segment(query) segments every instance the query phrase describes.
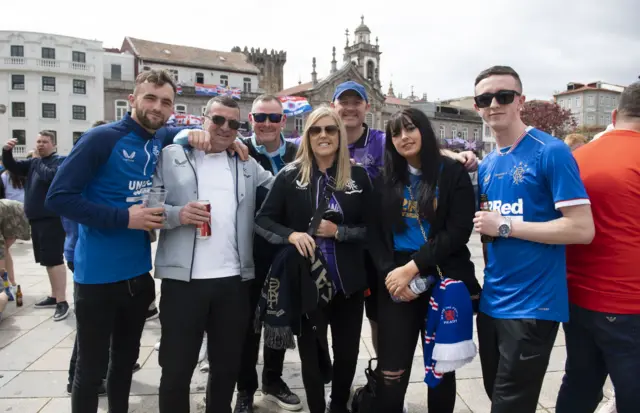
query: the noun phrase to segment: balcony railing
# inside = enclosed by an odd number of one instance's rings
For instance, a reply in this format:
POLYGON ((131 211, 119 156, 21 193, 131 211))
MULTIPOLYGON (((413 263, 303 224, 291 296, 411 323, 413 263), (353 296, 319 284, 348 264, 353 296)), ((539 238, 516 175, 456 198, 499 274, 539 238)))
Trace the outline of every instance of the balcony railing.
POLYGON ((24 57, 6 57, 0 61, 0 69, 6 69, 10 70, 14 69, 23 70, 43 71, 69 73, 91 75, 95 74, 95 66, 90 64, 52 59, 48 59, 24 57))
POLYGON ((28 152, 26 146, 27 145, 16 145, 13 150, 12 153, 14 157, 14 158, 18 158, 22 159, 26 158, 27 152, 28 152))

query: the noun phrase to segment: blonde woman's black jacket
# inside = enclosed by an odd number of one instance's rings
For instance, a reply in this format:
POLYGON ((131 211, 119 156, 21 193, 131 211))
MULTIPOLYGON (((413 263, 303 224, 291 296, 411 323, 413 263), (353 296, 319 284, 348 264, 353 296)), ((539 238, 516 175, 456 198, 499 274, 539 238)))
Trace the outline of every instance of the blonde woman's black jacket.
MULTIPOLYGON (((339 225, 340 241, 335 240, 335 252, 338 270, 344 291, 347 296, 364 290, 368 287, 364 265, 364 249, 367 230, 367 225, 371 220, 372 214, 370 209, 372 193, 372 185, 365 169, 359 166, 351 166, 351 180, 344 191, 335 191, 334 195, 342 210, 343 222, 339 225)), ((288 236, 294 232, 307 232, 311 219, 315 212, 318 193, 318 183, 323 175, 314 167, 311 182, 305 185, 300 182, 299 165, 291 164, 283 168, 277 176, 256 218, 256 233, 273 244, 288 244, 288 236)), ((335 176, 335 166, 326 171, 331 176, 335 176)))
MULTIPOLYGON (((475 195, 469 175, 461 164, 447 157, 442 156, 443 167, 438 180, 439 192, 435 219, 430 224, 427 243, 411 256, 422 274, 437 275, 436 265, 440 266, 444 276, 464 282, 472 296, 478 294, 481 288, 475 276, 475 270, 467 244, 473 229, 473 220, 475 213, 475 195)), ((372 256, 381 277, 385 277, 389 272, 397 267, 394 258, 393 228, 390 219, 381 211, 378 215, 376 223, 370 230, 369 241, 372 256)), ((390 193, 390 189, 383 184, 382 179, 376 183, 378 202, 390 193)))

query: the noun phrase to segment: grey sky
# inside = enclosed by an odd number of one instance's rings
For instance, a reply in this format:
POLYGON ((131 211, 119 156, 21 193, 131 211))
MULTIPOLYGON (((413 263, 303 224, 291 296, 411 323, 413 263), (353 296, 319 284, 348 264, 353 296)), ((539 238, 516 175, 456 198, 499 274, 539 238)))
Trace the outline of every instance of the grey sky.
POLYGON ((569 81, 586 82, 599 80, 625 85, 637 80, 640 73, 640 0, 464 0, 452 1, 396 0, 387 2, 354 0, 311 2, 290 0, 186 3, 112 0, 91 11, 86 0, 58 0, 54 6, 41 0, 3 2, 0 25, 4 29, 48 32, 101 40, 105 47, 119 47, 125 35, 151 40, 228 51, 235 45, 287 51, 288 60, 285 66, 285 88, 310 80, 312 57, 316 56, 319 78, 329 73, 332 47, 336 45, 339 67, 342 63, 346 27, 353 34, 362 13, 372 33, 372 43, 378 35, 381 49, 381 75, 384 92, 392 79, 396 93, 409 94, 412 84, 416 95, 427 93, 430 101, 473 94, 473 79, 479 71, 494 64, 509 64, 521 74, 526 94, 531 98, 549 99, 555 90, 563 90, 569 81), (315 4, 306 12, 304 6, 315 4), (45 4, 52 8, 45 13, 45 4))

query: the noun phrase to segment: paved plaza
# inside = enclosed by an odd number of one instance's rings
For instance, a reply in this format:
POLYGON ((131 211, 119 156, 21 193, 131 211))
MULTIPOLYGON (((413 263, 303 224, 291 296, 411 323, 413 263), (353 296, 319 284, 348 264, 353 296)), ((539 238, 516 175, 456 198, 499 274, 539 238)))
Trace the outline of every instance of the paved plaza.
MULTIPOLYGON (((16 244, 12 249, 18 281, 21 285, 24 293, 24 306, 18 309, 12 301, 6 309, 6 319, 0 323, 0 402, 0 412, 27 413, 70 413, 70 400, 66 392, 69 361, 75 336, 75 318, 72 313, 67 320, 59 322, 52 321, 53 309, 34 309, 34 302, 50 292, 49 282, 44 269, 33 263, 32 248, 30 242, 16 244)), ((142 336, 139 362, 143 368, 133 376, 130 401, 130 412, 143 413, 158 412, 158 389, 161 372, 153 346, 160 338, 160 325, 157 319, 147 323, 142 336)), ((456 413, 484 413, 490 411, 490 404, 483 388, 479 358, 477 357, 472 363, 458 371, 456 413)), ((564 335, 561 328, 552 354, 539 402, 539 412, 555 412, 555 403, 563 372, 565 358, 564 335)), ((426 401, 427 387, 422 381, 424 375, 421 346, 416 349, 407 400, 410 413, 427 412, 426 401)), ((297 394, 304 400, 298 352, 294 350, 286 353, 284 379, 297 394)), ((368 322, 364 321, 363 327, 356 384, 364 384, 364 367, 373 353, 368 322)), ((196 370, 191 383, 192 403, 191 412, 204 412, 203 400, 206 380, 206 375, 196 370)), ((474 234, 470 243, 478 277, 482 280, 482 253, 478 235, 474 234)), ((259 392, 256 396, 256 413, 284 412, 271 403, 263 401, 259 392)), ((101 398, 99 412, 107 413, 107 398, 101 398)), ((69 272, 68 295, 72 303, 72 277, 69 272)), ((609 382, 605 396, 611 395, 609 382)), ((161 285, 157 281, 157 292, 161 285)))

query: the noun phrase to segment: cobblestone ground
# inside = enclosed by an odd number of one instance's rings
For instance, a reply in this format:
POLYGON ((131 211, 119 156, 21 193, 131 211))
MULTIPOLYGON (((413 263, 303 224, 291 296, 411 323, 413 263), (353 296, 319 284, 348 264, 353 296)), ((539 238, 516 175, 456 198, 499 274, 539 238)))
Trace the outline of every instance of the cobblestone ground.
MULTIPOLYGON (((75 336, 75 319, 73 313, 66 321, 52 322, 53 309, 36 309, 32 306, 36 300, 49 293, 49 283, 44 269, 33 263, 31 243, 18 243, 12 248, 18 279, 24 292, 24 307, 16 308, 15 303, 9 303, 5 313, 6 318, 0 324, 0 412, 39 413, 66 413, 71 411, 69 398, 66 393, 69 360, 75 336)), ((160 325, 158 319, 147 323, 142 336, 139 362, 143 368, 133 376, 130 401, 130 412, 145 413, 158 412, 158 388, 161 372, 153 346, 160 338, 160 325)), ((483 388, 479 359, 458 371, 456 413, 482 413, 490 411, 490 404, 483 388)), ((565 361, 564 335, 561 328, 553 351, 539 402, 539 412, 553 412, 565 361)), ((421 348, 417 346, 407 398, 409 412, 426 412, 426 385, 422 382, 423 376, 421 348)), ((304 399, 300 370, 300 361, 297 351, 287 351, 284 378, 291 388, 304 399)), ((368 323, 364 322, 363 327, 356 384, 364 384, 364 369, 367 361, 373 353, 368 323)), ((203 401, 206 375, 196 370, 191 383, 192 401, 191 412, 204 412, 203 401)), ((482 279, 483 262, 479 237, 474 234, 469 244, 479 279, 482 279)), ((256 413, 285 412, 256 394, 256 413)), ((106 398, 101 398, 99 412, 107 413, 106 398)), ((69 273, 68 297, 72 298, 72 277, 69 273)), ((606 396, 611 394, 609 385, 606 396)))

